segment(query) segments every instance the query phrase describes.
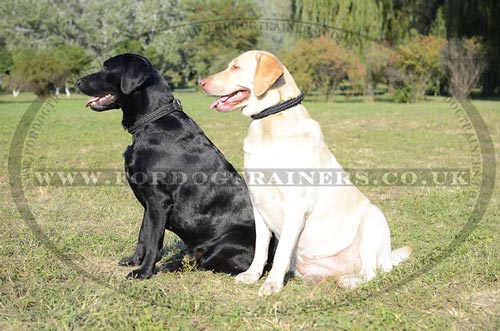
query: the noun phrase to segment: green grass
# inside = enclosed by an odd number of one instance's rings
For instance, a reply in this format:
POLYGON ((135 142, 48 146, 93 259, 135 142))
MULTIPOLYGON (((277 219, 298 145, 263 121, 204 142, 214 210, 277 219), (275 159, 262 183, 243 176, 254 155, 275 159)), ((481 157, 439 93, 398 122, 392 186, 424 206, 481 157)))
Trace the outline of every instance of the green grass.
MULTIPOLYGON (((497 186, 486 214, 468 238, 435 265, 432 258, 443 252, 468 219, 478 189, 474 186, 460 187, 391 187, 367 186, 360 188, 385 212, 391 228, 393 247, 409 244, 416 250, 409 261, 355 291, 347 292, 340 290, 331 278, 312 285, 299 279, 291 279, 279 295, 260 299, 256 293, 262 281, 255 285, 237 285, 230 276, 198 271, 170 274, 159 274, 146 281, 125 280, 124 276, 132 269, 117 267, 117 260, 133 251, 141 219, 141 209, 127 186, 72 187, 34 187, 26 180, 24 188, 27 200, 36 222, 56 251, 48 249, 21 217, 11 197, 7 167, 9 149, 17 124, 34 99, 27 93, 16 99, 7 95, 0 96, 0 303, 0 330, 324 330, 494 330, 500 327, 499 279, 500 197, 497 186)), ((447 103, 439 99, 416 105, 404 105, 387 102, 368 104, 340 97, 335 103, 305 102, 312 115, 322 126, 327 144, 345 168, 468 168, 474 158, 460 124, 447 103)), ((120 127, 121 111, 97 113, 84 109, 85 97, 75 96, 57 102, 54 109, 44 120, 33 146, 22 157, 33 169, 48 168, 73 169, 88 168, 123 169, 122 153, 132 138, 120 127)), ((218 114, 207 109, 211 99, 196 93, 177 93, 185 108, 236 167, 241 169, 243 161, 242 145, 250 121, 238 113, 218 114)), ((497 150, 500 145, 500 101, 474 101, 487 124, 497 150)), ((165 241, 165 255, 178 251, 176 236, 168 234, 165 241)))

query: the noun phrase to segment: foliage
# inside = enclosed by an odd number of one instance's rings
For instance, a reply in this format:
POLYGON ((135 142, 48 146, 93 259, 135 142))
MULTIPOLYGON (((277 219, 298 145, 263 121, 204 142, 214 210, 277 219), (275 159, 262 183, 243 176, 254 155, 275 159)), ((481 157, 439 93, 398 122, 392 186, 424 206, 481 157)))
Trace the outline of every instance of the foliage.
POLYGON ((336 33, 335 37, 342 46, 352 48, 359 56, 363 51, 368 39, 380 39, 382 36, 382 31, 383 9, 379 1, 367 0, 346 0, 342 1, 320 0, 298 0, 294 2, 293 18, 297 21, 316 23, 321 26, 323 25, 334 28, 336 33))
MULTIPOLYGON (((443 69, 443 60, 442 51, 446 45, 446 39, 429 36, 426 37, 417 37, 400 47, 399 52, 393 55, 391 62, 399 75, 403 84, 403 87, 410 90, 410 97, 406 100, 402 99, 401 101, 408 102, 417 102, 422 101, 428 89, 437 92, 439 88, 439 83, 444 74, 443 69)), ((407 93, 402 95, 408 95, 407 93)))
POLYGON ((143 45, 140 41, 132 39, 128 39, 117 43, 114 48, 114 50, 117 54, 128 53, 136 53, 140 54, 144 53, 144 49, 145 50, 143 45))
POLYGON ((6 49, 1 49, 0 52, 0 74, 6 73, 7 74, 9 73, 12 67, 13 63, 12 54, 6 49))
POLYGON ((83 70, 88 66, 91 60, 90 57, 85 50, 80 46, 74 45, 57 46, 53 51, 56 58, 60 61, 65 68, 65 77, 66 81, 64 83, 66 84, 75 82, 82 74, 83 70))
MULTIPOLYGON (((360 49, 359 55, 363 57, 370 45, 365 42, 363 38, 351 38, 360 35, 382 41, 387 41, 392 45, 402 45, 420 36, 433 36, 438 38, 451 37, 455 38, 466 37, 477 37, 483 41, 486 52, 485 58, 488 65, 481 78, 482 91, 484 95, 492 95, 500 91, 500 31, 496 18, 500 16, 500 1, 490 1, 448 0, 443 1, 423 0, 372 0, 366 1, 344 0, 292 0, 292 20, 317 23, 318 25, 332 26, 351 33, 338 32, 338 38, 343 46, 354 46, 360 49)), ((368 70, 367 84, 371 84, 370 70, 368 70)), ((390 70, 391 78, 397 82, 394 72, 390 70)), ((432 89, 434 93, 440 88, 435 84, 432 89)))
POLYGON ((318 89, 322 91, 327 100, 332 100, 336 89, 342 81, 349 80, 353 87, 359 86, 365 74, 365 69, 356 55, 351 51, 344 48, 334 40, 327 36, 323 36, 312 41, 302 40, 297 43, 296 47, 289 51, 282 54, 282 59, 299 86, 305 93, 309 93, 314 89, 318 89))
MULTIPOLYGON (((407 53, 415 51, 409 46, 412 41, 426 37, 440 39, 447 35, 453 37, 475 37, 482 42, 487 66, 480 80, 484 95, 492 95, 500 85, 500 40, 495 17, 500 15, 500 2, 488 2, 480 5, 476 1, 386 0, 280 0, 276 1, 254 0, 140 0, 116 0, 111 8, 108 2, 100 0, 19 0, 15 1, 0 1, 0 12, 5 13, 0 23, 0 70, 10 71, 9 56, 18 50, 30 48, 39 49, 73 45, 81 46, 92 61, 81 69, 88 70, 98 68, 104 59, 122 52, 140 52, 151 58, 153 63, 175 88, 195 84, 200 77, 221 69, 233 57, 246 50, 262 48, 278 54, 293 48, 304 35, 294 30, 250 27, 240 18, 288 19, 292 22, 307 23, 319 33, 328 30, 339 46, 357 56, 343 69, 323 65, 323 69, 336 75, 342 70, 349 79, 349 94, 365 92, 368 101, 373 99, 373 91, 378 82, 388 83, 389 90, 413 86, 409 100, 422 100, 422 93, 436 94, 444 89, 446 77, 440 71, 431 84, 419 85, 424 78, 420 73, 414 78, 416 70, 398 59, 386 60, 386 54, 374 54, 373 43, 377 43, 394 47, 401 44, 407 53)), ((310 74, 305 69, 297 73, 305 88, 314 89, 319 85, 326 94, 334 84, 327 76, 313 82, 310 74)), ((300 69, 302 60, 290 56, 287 63, 300 69)), ((10 82, 19 81, 12 73, 9 77, 10 82)), ((421 54, 416 54, 415 58, 424 60, 421 54)))
POLYGON ((395 79, 399 78, 399 74, 395 77, 391 74, 393 71, 390 62, 392 56, 394 52, 387 43, 377 44, 379 43, 371 43, 370 47, 367 50, 365 56, 366 73, 365 92, 365 101, 374 101, 374 91, 378 83, 388 83, 393 84, 395 79))
POLYGON ((486 65, 485 58, 484 49, 479 41, 474 38, 461 40, 455 39, 449 41, 447 47, 443 50, 445 59, 444 63, 447 74, 449 78, 449 86, 451 94, 459 101, 465 100, 477 83, 486 65))
POLYGON ((408 103, 414 100, 412 94, 412 90, 409 85, 404 84, 403 84, 396 86, 398 87, 394 89, 393 94, 393 101, 397 103, 408 103))
POLYGON ((7 81, 9 86, 13 89, 17 89, 26 88, 35 92, 38 97, 44 97, 50 94, 50 91, 54 89, 56 85, 63 84, 65 77, 65 69, 61 60, 54 56, 51 50, 45 49, 40 51, 36 51, 31 49, 24 49, 17 52, 13 57, 14 61, 11 73, 7 81))
POLYGON ((10 73, 7 78, 7 85, 14 89, 27 89, 33 91, 37 96, 42 98, 48 96, 56 87, 65 85, 70 80, 76 79, 84 67, 89 63, 89 59, 84 50, 78 46, 63 46, 55 48, 46 48, 37 50, 31 49, 22 49, 17 51, 13 56, 13 64, 10 73))
POLYGON ((389 44, 385 43, 372 43, 368 49, 365 55, 366 61, 366 65, 368 66, 369 70, 373 76, 373 80, 379 82, 384 81, 385 72, 390 63, 391 58, 395 51, 391 49, 389 44))
POLYGON ((487 67, 481 76, 481 80, 482 92, 484 96, 491 96, 500 91, 500 26, 498 23, 498 17, 500 17, 500 1, 460 0, 449 0, 444 3, 445 19, 448 37, 458 39, 475 37, 482 41, 485 52, 485 59, 487 62, 487 67))
POLYGON ((256 6, 249 1, 227 0, 204 0, 202 1, 195 0, 185 2, 190 9, 190 14, 187 19, 192 22, 208 22, 199 26, 201 32, 194 36, 183 46, 187 48, 186 53, 194 65, 194 70, 198 77, 207 75, 214 71, 218 71, 225 67, 229 61, 240 53, 249 50, 254 49, 260 35, 259 31, 247 26, 242 22, 234 19, 250 17, 257 17, 258 12, 256 6))
POLYGON ((286 66, 294 79, 296 83, 303 93, 308 94, 315 88, 314 83, 316 66, 318 61, 313 55, 313 51, 309 46, 311 45, 305 40, 299 40, 294 48, 285 52, 280 55, 281 62, 286 66))

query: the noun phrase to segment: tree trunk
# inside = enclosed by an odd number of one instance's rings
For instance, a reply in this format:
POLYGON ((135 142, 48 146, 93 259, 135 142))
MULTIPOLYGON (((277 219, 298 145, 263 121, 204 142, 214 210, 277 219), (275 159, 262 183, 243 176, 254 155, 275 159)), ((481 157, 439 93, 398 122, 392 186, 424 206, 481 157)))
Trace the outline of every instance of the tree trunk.
POLYGON ((370 81, 366 84, 364 94, 364 101, 367 102, 374 102, 374 87, 372 82, 370 81))

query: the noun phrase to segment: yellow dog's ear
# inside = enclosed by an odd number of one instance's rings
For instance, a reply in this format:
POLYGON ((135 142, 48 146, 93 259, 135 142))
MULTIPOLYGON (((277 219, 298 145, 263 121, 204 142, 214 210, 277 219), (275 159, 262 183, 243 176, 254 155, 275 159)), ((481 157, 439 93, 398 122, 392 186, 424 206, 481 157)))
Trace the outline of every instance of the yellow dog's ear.
POLYGON ((265 93, 276 81, 283 73, 283 69, 281 64, 277 58, 270 54, 262 52, 256 53, 257 64, 256 71, 254 77, 254 94, 258 97, 265 93))

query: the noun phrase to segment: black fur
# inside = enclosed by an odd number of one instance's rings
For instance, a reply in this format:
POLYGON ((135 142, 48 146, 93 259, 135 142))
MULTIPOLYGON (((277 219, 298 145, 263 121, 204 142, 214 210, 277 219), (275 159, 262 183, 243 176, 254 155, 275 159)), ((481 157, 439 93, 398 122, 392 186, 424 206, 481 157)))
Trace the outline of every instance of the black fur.
MULTIPOLYGON (((188 252, 199 268, 233 274, 245 271, 252 261, 255 244, 255 228, 252 207, 247 188, 240 176, 194 121, 182 111, 177 111, 141 127, 133 134, 133 143, 124 153, 126 174, 133 192, 145 209, 137 246, 132 256, 122 259, 118 264, 141 266, 126 277, 148 278, 154 273, 156 261, 160 261, 165 229, 171 230, 183 240, 188 252), (204 184, 198 184, 208 177, 204 184)), ((89 106, 97 112, 120 107, 123 112, 123 126, 128 129, 140 118, 173 101, 173 96, 167 83, 146 58, 136 54, 122 54, 109 59, 105 62, 101 71, 79 79, 77 85, 83 93, 92 96, 113 95, 105 102, 97 102, 89 106)), ((180 269, 180 259, 168 261, 164 266, 165 272, 180 269)))

